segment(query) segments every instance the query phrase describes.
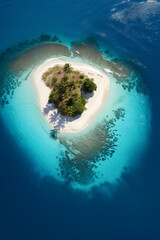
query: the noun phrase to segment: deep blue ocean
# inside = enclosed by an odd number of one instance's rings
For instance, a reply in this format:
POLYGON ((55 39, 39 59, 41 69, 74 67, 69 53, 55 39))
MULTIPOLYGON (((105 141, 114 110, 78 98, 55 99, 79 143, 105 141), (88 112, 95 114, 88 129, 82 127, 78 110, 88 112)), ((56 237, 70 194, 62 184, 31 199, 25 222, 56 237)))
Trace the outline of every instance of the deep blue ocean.
MULTIPOLYGON (((71 0, 26 0, 0 0, 0 96, 1 100, 0 115, 0 240, 49 240, 78 239, 91 240, 115 240, 119 239, 128 240, 156 240, 160 239, 160 149, 159 145, 160 127, 160 103, 159 99, 160 79, 159 75, 160 63, 160 1, 156 0, 98 0, 83 0, 79 1, 71 0), (10 72, 6 72, 6 63, 10 63, 20 54, 33 47, 52 42, 49 35, 57 42, 63 45, 62 54, 56 56, 73 60, 73 56, 67 56, 64 46, 69 48, 81 46, 78 50, 83 52, 83 58, 75 57, 75 61, 81 61, 89 63, 100 68, 98 49, 109 61, 127 66, 136 71, 129 75, 128 81, 132 83, 128 91, 115 81, 116 77, 109 72, 107 73, 111 80, 111 91, 107 102, 97 118, 94 124, 100 123, 105 112, 109 119, 119 113, 115 124, 115 128, 110 136, 112 139, 116 131, 120 134, 116 139, 110 151, 106 152, 107 145, 103 145, 100 152, 91 159, 82 145, 82 149, 88 157, 84 158, 74 158, 76 165, 68 164, 67 160, 61 156, 61 152, 65 153, 65 146, 49 137, 50 128, 44 120, 39 110, 36 96, 32 82, 28 76, 31 70, 40 63, 51 57, 49 47, 42 51, 33 50, 27 55, 23 55, 13 67, 19 67, 21 71, 14 78, 10 72), (9 94, 15 83, 15 89, 13 98, 3 97, 4 93, 9 94), (112 153, 108 161, 103 159, 112 153), (94 158, 94 172, 91 164, 94 158), (142 92, 143 84, 147 90, 142 92), (97 178, 94 182, 90 181, 93 177, 97 178), (60 165, 60 173, 56 171, 60 165), (17 84, 17 78, 22 84, 17 84), (117 109, 121 112, 115 113, 117 109), (24 69, 30 63, 29 67, 24 69)), ((83 142, 88 141, 88 153, 97 147, 90 146, 95 135, 86 130, 85 135, 67 136, 77 150, 83 142), (82 141, 77 143, 77 139, 82 141)), ((99 135, 99 142, 105 141, 102 134, 99 135)), ((96 134, 100 134, 97 129, 96 134)))

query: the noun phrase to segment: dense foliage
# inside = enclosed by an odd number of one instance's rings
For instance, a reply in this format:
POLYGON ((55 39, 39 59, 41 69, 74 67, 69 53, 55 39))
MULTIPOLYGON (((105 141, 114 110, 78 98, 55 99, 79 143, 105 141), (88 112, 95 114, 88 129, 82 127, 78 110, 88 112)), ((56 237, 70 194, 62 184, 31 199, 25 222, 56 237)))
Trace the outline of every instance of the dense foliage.
POLYGON ((80 115, 85 109, 86 99, 80 94, 83 89, 85 93, 89 92, 90 93, 94 91, 97 87, 95 83, 94 84, 93 79, 90 79, 86 76, 78 71, 72 69, 70 65, 68 63, 63 66, 61 66, 57 65, 50 69, 42 75, 42 79, 46 82, 46 85, 52 89, 51 93, 50 94, 48 102, 50 103, 54 103, 57 107, 58 111, 64 115, 71 116, 80 115))
POLYGON ((91 93, 97 89, 97 86, 96 85, 93 81, 88 78, 86 78, 83 85, 83 89, 87 94, 87 92, 91 93))

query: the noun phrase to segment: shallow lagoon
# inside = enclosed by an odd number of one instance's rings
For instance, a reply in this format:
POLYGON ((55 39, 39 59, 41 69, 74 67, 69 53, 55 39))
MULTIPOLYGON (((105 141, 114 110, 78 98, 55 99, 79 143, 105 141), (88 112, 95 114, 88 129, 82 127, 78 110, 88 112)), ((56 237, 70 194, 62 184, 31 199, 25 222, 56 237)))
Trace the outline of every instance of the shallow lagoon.
POLYGON ((142 154, 144 153, 147 146, 150 129, 150 115, 149 96, 139 86, 142 80, 139 74, 129 66, 125 65, 121 60, 113 62, 107 59, 100 51, 95 43, 87 41, 70 43, 70 51, 66 44, 52 43, 38 45, 33 47, 19 55, 9 63, 10 76, 14 75, 13 79, 21 84, 15 90, 13 95, 9 101, 2 110, 2 116, 6 125, 17 142, 23 149, 33 167, 34 171, 38 173, 42 176, 51 176, 60 181, 70 181, 72 187, 86 191, 92 189, 93 186, 99 186, 104 183, 116 184, 122 173, 125 168, 136 166, 142 154), (57 133, 56 139, 51 137, 52 130, 45 120, 41 113, 38 103, 38 99, 31 75, 32 70, 38 65, 48 58, 58 56, 66 60, 86 62, 98 68, 109 76, 111 83, 111 87, 109 95, 105 104, 101 109, 93 123, 87 128, 81 132, 72 134, 62 133, 57 133))
MULTIPOLYGON (((160 2, 156 0, 135 1, 109 0, 96 1, 86 0, 53 1, 30 0, 26 1, 16 0, 0 0, 0 14, 1 38, 0 51, 2 52, 21 42, 38 38, 40 34, 57 34, 62 42, 70 45, 71 41, 83 40, 89 36, 95 37, 104 55, 112 59, 118 58, 135 65, 131 69, 138 68, 149 90, 149 96, 151 103, 152 118, 151 125, 153 131, 148 135, 148 124, 142 126, 142 134, 145 140, 144 147, 140 146, 140 154, 136 154, 131 161, 127 158, 134 167, 124 168, 122 175, 117 181, 115 185, 105 183, 92 188, 92 197, 82 191, 74 191, 67 182, 55 180, 56 172, 53 178, 46 175, 42 178, 40 174, 46 165, 41 167, 38 159, 34 161, 33 151, 30 158, 28 151, 20 146, 16 136, 10 137, 14 129, 7 130, 9 126, 11 117, 3 111, 4 125, 2 121, 2 113, 0 117, 1 140, 0 149, 0 187, 1 191, 0 206, 0 216, 1 224, 0 239, 39 239, 80 239, 104 240, 109 239, 114 240, 118 239, 133 240, 151 239, 160 240, 160 234, 159 222, 160 210, 159 204, 160 200, 159 188, 160 178, 159 171, 160 167, 159 128, 160 117, 159 110, 159 71, 160 33, 159 29, 160 13, 160 2), (103 191, 113 190, 114 186, 117 188, 114 194, 103 194, 103 191), (146 135, 149 136, 149 144, 145 153, 146 135)), ((7 85, 0 76, 0 97, 7 85)), ((143 123, 143 117, 136 116, 137 123, 143 123)), ((148 120, 148 104, 146 104, 146 114, 148 120)), ((112 160, 119 152, 120 148, 114 154, 112 160)), ((8 83, 12 77, 5 77, 8 83)), ((82 58, 84 62, 90 60, 82 58)), ((49 128, 45 124, 44 130, 49 128)), ((143 144, 142 137, 139 142, 143 144)), ((142 112, 145 112, 142 104, 142 112)), ((81 186, 75 186, 76 190, 81 186)), ((15 55, 21 53, 16 51, 15 55)), ((12 86, 17 87, 17 83, 12 86)), ((85 185, 81 185, 83 190, 85 185)), ((27 71, 24 78, 28 75, 27 71)), ((116 128, 119 126, 117 121, 116 128)), ((25 46, 22 51, 26 50, 25 46)), ((122 136, 119 141, 123 140, 122 136)))

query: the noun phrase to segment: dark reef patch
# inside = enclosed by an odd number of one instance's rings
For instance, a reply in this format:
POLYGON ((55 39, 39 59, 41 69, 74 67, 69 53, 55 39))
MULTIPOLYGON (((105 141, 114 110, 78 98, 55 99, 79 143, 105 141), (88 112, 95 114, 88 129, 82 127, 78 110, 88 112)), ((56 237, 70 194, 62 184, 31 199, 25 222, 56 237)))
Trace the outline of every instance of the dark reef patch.
POLYGON ((97 171, 95 171, 98 166, 103 161, 109 160, 113 155, 116 150, 117 145, 116 145, 119 135, 115 128, 117 120, 123 120, 125 115, 125 111, 123 108, 119 108, 114 111, 114 116, 111 120, 107 115, 104 121, 100 124, 96 126, 94 130, 91 130, 89 134, 85 133, 80 137, 75 137, 77 136, 72 137, 66 136, 68 137, 58 136, 57 139, 64 145, 65 145, 68 150, 63 154, 59 161, 60 161, 59 168, 60 166, 60 173, 63 178, 67 181, 71 181, 76 182, 80 184, 88 184, 98 177, 97 171))
POLYGON ((98 66, 104 71, 104 69, 110 70, 117 81, 117 84, 120 84, 123 88, 125 90, 130 91, 134 89, 139 93, 146 94, 147 92, 146 86, 144 82, 143 78, 140 73, 137 69, 137 66, 131 62, 124 60, 118 59, 108 60, 107 57, 103 56, 103 53, 101 52, 99 47, 95 39, 91 37, 83 41, 72 42, 72 51, 74 56, 82 58, 83 61, 87 61, 98 66))
POLYGON ((147 93, 147 88, 143 78, 139 73, 140 72, 138 72, 134 69, 131 73, 130 75, 123 79, 120 79, 116 82, 121 84, 124 90, 126 90, 130 91, 134 89, 135 89, 137 93, 141 93, 145 95, 147 95, 148 91, 147 93))
POLYGON ((91 38, 88 38, 82 42, 72 42, 72 50, 75 57, 77 56, 82 58, 83 60, 87 60, 92 63, 97 65, 103 69, 109 69, 114 72, 113 73, 116 77, 118 74, 121 78, 123 76, 127 76, 130 74, 131 70, 127 67, 119 60, 110 61, 104 58, 102 52, 101 52, 97 43, 95 39, 91 38))
POLYGON ((12 71, 17 72, 22 71, 29 68, 30 67, 35 66, 35 62, 37 66, 38 65, 42 63, 46 60, 53 57, 69 56, 71 55, 69 50, 68 47, 65 46, 59 43, 46 43, 33 47, 30 49, 22 53, 13 60, 9 65, 9 67, 12 71))
POLYGON ((12 98, 15 89, 20 85, 22 81, 27 79, 28 76, 33 68, 49 58, 53 57, 70 56, 71 54, 68 47, 64 45, 60 44, 60 39, 56 35, 54 36, 42 34, 38 39, 27 40, 16 45, 6 49, 6 51, 2 52, 0 56, 0 80, 1 84, 0 91, 0 104, 3 108, 4 105, 9 103, 10 98, 12 98), (19 78, 24 74, 24 80, 19 78))
POLYGON ((4 64, 4 62, 8 63, 17 56, 21 53, 35 46, 38 46, 39 44, 48 43, 55 43, 60 42, 60 40, 56 35, 54 36, 42 34, 37 38, 29 40, 26 40, 16 45, 6 49, 5 51, 1 53, 0 57, 0 66, 2 66, 1 64, 4 64))

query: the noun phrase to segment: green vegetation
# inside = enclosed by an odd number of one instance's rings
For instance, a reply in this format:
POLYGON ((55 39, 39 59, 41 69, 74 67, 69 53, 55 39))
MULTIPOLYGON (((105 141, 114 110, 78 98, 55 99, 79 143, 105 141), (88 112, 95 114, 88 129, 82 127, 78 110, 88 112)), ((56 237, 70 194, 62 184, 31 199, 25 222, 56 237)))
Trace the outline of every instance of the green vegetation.
POLYGON ((91 93, 97 89, 97 87, 95 83, 94 83, 92 79, 86 78, 83 85, 83 89, 87 94, 87 92, 91 93))
POLYGON ((58 110, 61 114, 69 116, 73 116, 80 115, 85 109, 86 99, 81 95, 81 91, 84 91, 85 93, 89 92, 90 93, 96 90, 97 88, 96 84, 94 83, 94 79, 90 79, 86 76, 78 71, 72 69, 70 64, 67 63, 63 66, 61 66, 57 65, 52 68, 49 68, 42 76, 43 81, 45 82, 47 86, 51 88, 52 90, 50 94, 48 102, 50 103, 54 103, 58 110))
POLYGON ((67 63, 63 66, 65 67, 63 69, 66 73, 70 73, 71 71, 71 65, 67 63))

